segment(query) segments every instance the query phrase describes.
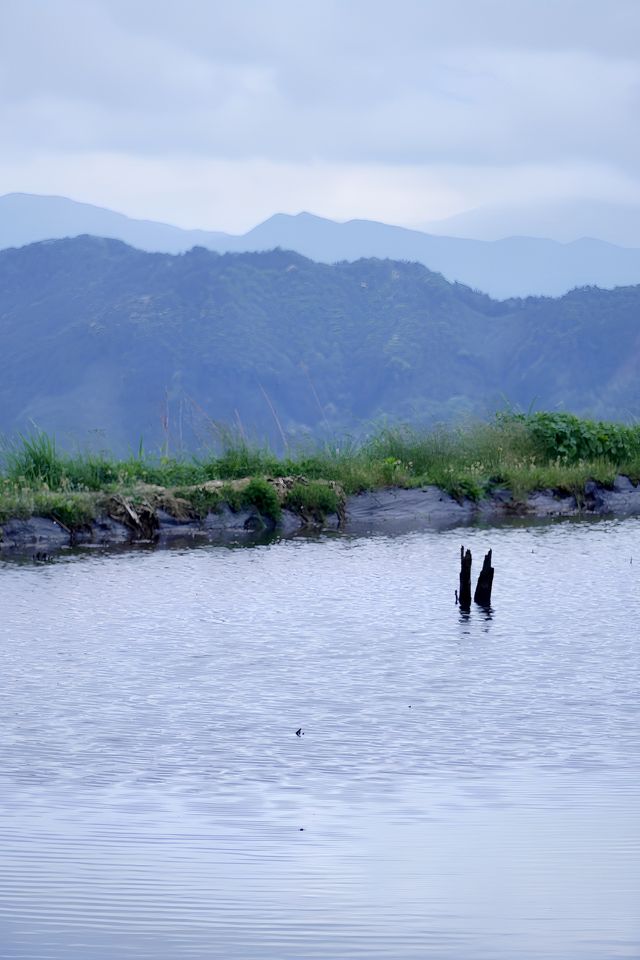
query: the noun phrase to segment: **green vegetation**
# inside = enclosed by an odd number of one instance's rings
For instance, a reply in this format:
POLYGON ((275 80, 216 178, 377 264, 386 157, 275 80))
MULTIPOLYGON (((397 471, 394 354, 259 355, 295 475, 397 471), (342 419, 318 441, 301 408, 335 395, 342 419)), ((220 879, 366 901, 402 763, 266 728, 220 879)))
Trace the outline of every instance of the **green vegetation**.
POLYGON ((173 490, 174 497, 187 503, 190 510, 193 516, 202 519, 210 512, 216 512, 219 508, 223 500, 220 490, 207 488, 203 486, 196 486, 189 488, 177 488, 173 490))
POLYGON ((69 529, 76 529, 85 525, 95 518, 99 511, 99 497, 88 492, 70 491, 52 491, 46 487, 19 486, 5 480, 0 482, 0 524, 10 519, 24 519, 34 516, 48 517, 56 520, 69 529))
POLYGON ((615 463, 623 463, 640 459, 640 428, 627 426, 622 424, 581 419, 571 414, 541 412, 533 415, 514 415, 511 419, 526 426, 540 455, 549 459, 558 458, 565 463, 574 464, 588 460, 605 459, 615 463))
POLYGON ((220 454, 187 459, 136 457, 118 461, 104 454, 68 455, 59 450, 53 438, 39 431, 6 445, 0 458, 0 520, 37 515, 55 518, 72 529, 89 522, 114 495, 126 496, 132 504, 151 504, 186 516, 202 517, 226 504, 235 511, 254 505, 263 516, 277 522, 283 506, 319 519, 340 509, 340 487, 346 494, 393 485, 407 487, 434 484, 458 498, 481 499, 497 487, 510 489, 515 499, 524 499, 531 491, 548 488, 583 496, 585 483, 592 479, 609 486, 618 472, 640 479, 640 427, 584 420, 569 414, 538 413, 534 414, 500 414, 491 422, 453 429, 442 428, 424 432, 403 428, 384 429, 365 442, 328 445, 280 459, 267 448, 250 447, 246 442, 229 443, 220 454))
POLYGON ((323 520, 327 515, 339 512, 340 508, 340 499, 334 488, 318 481, 311 481, 307 483, 295 482, 284 499, 284 506, 295 511, 308 513, 316 519, 323 520))
POLYGON ((281 508, 278 496, 273 486, 267 483, 265 479, 258 477, 253 477, 247 486, 240 491, 242 506, 255 506, 262 515, 268 517, 274 521, 278 520, 281 514, 281 508))

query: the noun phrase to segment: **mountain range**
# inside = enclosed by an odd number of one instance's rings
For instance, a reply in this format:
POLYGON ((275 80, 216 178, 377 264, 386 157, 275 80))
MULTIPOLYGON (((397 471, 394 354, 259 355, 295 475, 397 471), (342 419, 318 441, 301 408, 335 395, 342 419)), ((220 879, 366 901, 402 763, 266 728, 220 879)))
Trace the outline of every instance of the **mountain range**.
POLYGON ((562 297, 497 300, 441 276, 418 263, 373 259, 327 265, 288 251, 216 254, 199 246, 181 255, 143 252, 116 240, 82 237, 34 244, 0 251, 0 319, 2 367, 0 382, 0 432, 11 435, 35 423, 66 443, 89 438, 116 451, 136 450, 141 437, 147 446, 191 449, 220 435, 221 423, 256 438, 300 440, 306 436, 360 433, 384 418, 419 423, 490 413, 505 403, 627 419, 640 413, 640 384, 637 373, 640 356, 640 287, 574 290, 562 297))
POLYGON ((297 252, 316 261, 327 264, 373 257, 418 262, 452 280, 501 298, 535 295, 558 296, 578 286, 595 285, 608 289, 640 282, 640 249, 619 246, 596 239, 584 238, 565 243, 538 237, 509 237, 492 241, 442 236, 366 220, 352 220, 342 224, 307 213, 295 215, 277 214, 240 236, 204 230, 186 230, 166 224, 133 219, 112 211, 60 197, 47 197, 25 194, 10 194, 0 197, 0 248, 17 247, 46 239, 72 237, 86 234, 121 240, 143 251, 181 253, 197 245, 216 252, 266 251, 278 247, 297 252))

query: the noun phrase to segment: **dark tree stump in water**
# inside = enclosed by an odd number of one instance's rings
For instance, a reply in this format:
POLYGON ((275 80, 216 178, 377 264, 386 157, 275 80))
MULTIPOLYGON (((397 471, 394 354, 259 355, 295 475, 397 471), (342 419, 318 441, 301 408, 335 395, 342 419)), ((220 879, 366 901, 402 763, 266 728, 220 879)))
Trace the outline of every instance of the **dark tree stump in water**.
POLYGON ((464 546, 461 546, 461 550, 460 554, 461 560, 460 578, 459 605, 462 610, 469 611, 471 604, 471 576, 472 556, 470 550, 464 550, 464 546))
POLYGON ((474 602, 483 607, 489 607, 491 603, 491 596, 494 573, 494 569, 491 565, 492 555, 492 550, 488 550, 490 551, 485 555, 482 569, 479 576, 474 596, 474 602))

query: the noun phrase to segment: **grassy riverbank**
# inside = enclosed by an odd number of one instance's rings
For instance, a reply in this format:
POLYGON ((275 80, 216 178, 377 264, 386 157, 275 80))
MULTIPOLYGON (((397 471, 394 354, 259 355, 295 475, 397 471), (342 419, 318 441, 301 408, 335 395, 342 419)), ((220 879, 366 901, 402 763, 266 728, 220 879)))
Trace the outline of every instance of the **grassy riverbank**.
POLYGON ((230 442, 220 451, 181 459, 140 454, 118 460, 104 453, 63 453, 53 438, 39 431, 4 444, 0 458, 0 522, 13 517, 50 516, 73 528, 93 519, 113 495, 129 498, 133 503, 155 498, 155 504, 186 507, 192 516, 203 515, 225 502, 235 509, 255 504, 262 512, 276 518, 284 505, 328 514, 336 509, 339 497, 335 483, 347 494, 389 486, 410 487, 433 483, 457 498, 481 499, 497 488, 508 488, 516 500, 524 499, 531 491, 548 488, 581 496, 588 479, 609 486, 618 472, 640 479, 640 427, 582 420, 567 414, 540 413, 531 415, 499 415, 494 421, 456 429, 442 428, 419 432, 405 428, 384 429, 362 443, 343 441, 278 457, 268 449, 230 442), (304 477, 286 489, 267 483, 266 478, 304 477))

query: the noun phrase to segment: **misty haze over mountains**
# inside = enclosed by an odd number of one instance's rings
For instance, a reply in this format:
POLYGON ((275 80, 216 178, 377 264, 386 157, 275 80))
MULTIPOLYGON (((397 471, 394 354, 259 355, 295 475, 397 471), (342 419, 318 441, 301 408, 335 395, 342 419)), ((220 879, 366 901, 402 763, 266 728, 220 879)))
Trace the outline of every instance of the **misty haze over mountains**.
MULTIPOLYGON (((362 219, 339 223, 306 213, 295 215, 277 214, 241 236, 202 230, 186 230, 166 224, 133 219, 119 213, 64 198, 10 193, 0 199, 0 248, 19 246, 45 239, 69 237, 87 234, 121 240, 143 251, 179 253, 198 245, 217 252, 265 251, 277 247, 295 251, 322 264, 371 257, 419 262, 448 278, 499 298, 535 295, 560 295, 576 287, 595 285, 608 289, 640 282, 640 248, 618 246, 600 239, 585 237, 565 243, 540 237, 513 236, 489 241, 431 234, 362 219)), ((581 226, 602 224, 611 236, 616 222, 621 236, 640 238, 640 214, 635 207, 621 208, 610 205, 568 204, 534 209, 474 211, 432 225, 436 229, 501 236, 521 215, 523 222, 536 223, 541 231, 545 224, 569 236, 581 226)))
POLYGON ((565 199, 527 204, 492 205, 469 210, 442 220, 429 222, 422 227, 426 232, 442 235, 456 236, 486 240, 498 240, 507 237, 522 236, 551 239, 565 243, 584 238, 594 238, 623 247, 640 247, 640 204, 618 203, 585 199, 565 199))
POLYGON ((214 422, 241 426, 251 436, 279 442, 276 415, 291 439, 359 433, 384 418, 416 424, 491 414, 507 402, 525 407, 567 409, 579 413, 628 419, 640 410, 639 337, 640 285, 608 291, 593 288, 574 291, 561 298, 496 301, 463 285, 452 284, 420 264, 368 258, 329 266, 283 250, 219 255, 199 247, 179 256, 139 251, 115 240, 80 237, 0 251, 0 328, 2 332, 3 375, 0 379, 0 434, 28 430, 33 421, 67 443, 99 433, 98 443, 123 452, 136 450, 141 437, 150 450, 166 446, 167 434, 172 450, 191 449, 216 437, 214 422))

